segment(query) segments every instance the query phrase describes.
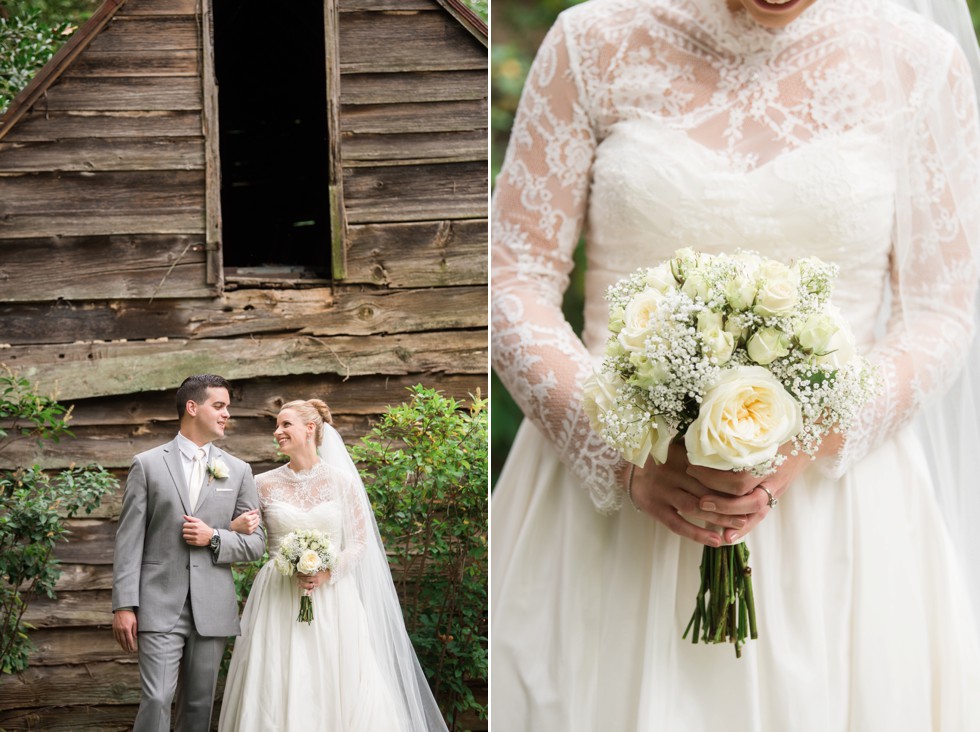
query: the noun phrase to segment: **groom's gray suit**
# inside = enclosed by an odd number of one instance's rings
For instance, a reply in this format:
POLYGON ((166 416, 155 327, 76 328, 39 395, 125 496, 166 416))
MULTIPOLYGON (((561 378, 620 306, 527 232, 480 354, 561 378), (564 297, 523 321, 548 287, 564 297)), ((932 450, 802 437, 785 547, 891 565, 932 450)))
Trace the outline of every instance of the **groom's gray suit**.
POLYGON ((129 473, 115 543, 112 609, 132 608, 136 611, 143 696, 134 731, 169 732, 171 699, 177 694, 177 730, 196 732, 208 729, 217 674, 227 637, 240 634, 237 598, 230 563, 256 560, 263 555, 265 536, 263 527, 248 536, 226 529, 234 517, 259 505, 251 469, 246 463, 211 445, 209 465, 221 460, 228 468, 228 478, 205 478, 196 509, 192 511, 177 439, 134 457, 129 473), (209 547, 190 546, 182 537, 183 514, 192 515, 218 531, 221 545, 215 556, 209 547))

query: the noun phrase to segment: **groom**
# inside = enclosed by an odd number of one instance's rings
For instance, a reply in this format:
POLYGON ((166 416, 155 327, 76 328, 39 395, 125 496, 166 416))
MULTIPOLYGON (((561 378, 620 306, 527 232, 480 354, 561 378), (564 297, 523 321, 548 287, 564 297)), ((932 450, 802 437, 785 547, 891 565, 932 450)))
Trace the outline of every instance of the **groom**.
POLYGON ((179 433, 173 441, 135 456, 130 467, 116 536, 113 572, 113 635, 125 651, 139 653, 142 697, 133 732, 170 732, 171 703, 176 691, 176 731, 203 732, 210 729, 215 684, 227 637, 240 634, 237 599, 230 563, 257 560, 263 553, 265 538, 263 527, 248 536, 227 530, 232 518, 259 505, 250 466, 210 444, 223 436, 229 416, 230 384, 218 375, 201 375, 188 377, 177 390, 179 433))

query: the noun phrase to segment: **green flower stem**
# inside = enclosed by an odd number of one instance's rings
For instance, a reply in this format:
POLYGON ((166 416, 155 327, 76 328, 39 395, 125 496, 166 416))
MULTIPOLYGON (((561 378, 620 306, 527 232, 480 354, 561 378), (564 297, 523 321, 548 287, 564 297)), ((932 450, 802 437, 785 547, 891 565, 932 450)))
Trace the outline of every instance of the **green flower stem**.
POLYGON ((313 621, 313 611, 312 600, 309 595, 303 594, 301 597, 300 611, 297 620, 299 622, 305 622, 309 624, 313 621))
POLYGON ((750 568, 748 564, 749 551, 744 542, 733 546, 706 547, 702 553, 701 570, 701 581, 694 612, 682 636, 685 640, 693 628, 692 642, 719 643, 729 641, 735 646, 736 657, 741 657, 741 649, 746 639, 758 637, 750 568))

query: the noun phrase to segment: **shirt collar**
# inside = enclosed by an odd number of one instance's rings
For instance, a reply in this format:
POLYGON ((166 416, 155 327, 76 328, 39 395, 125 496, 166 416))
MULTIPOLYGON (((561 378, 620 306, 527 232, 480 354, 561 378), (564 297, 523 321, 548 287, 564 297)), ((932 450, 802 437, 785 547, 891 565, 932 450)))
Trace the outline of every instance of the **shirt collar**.
MULTIPOLYGON (((189 460, 193 460, 198 448, 196 444, 181 433, 179 431, 176 438, 178 448, 183 456, 189 460)), ((211 449, 211 442, 201 446, 205 452, 205 462, 209 461, 211 449)))

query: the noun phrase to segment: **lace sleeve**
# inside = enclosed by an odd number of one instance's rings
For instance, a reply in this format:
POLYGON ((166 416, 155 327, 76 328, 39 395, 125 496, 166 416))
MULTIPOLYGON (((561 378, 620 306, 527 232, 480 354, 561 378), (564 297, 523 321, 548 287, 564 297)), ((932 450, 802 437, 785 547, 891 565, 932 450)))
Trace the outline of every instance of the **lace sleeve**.
POLYGON ((570 42, 560 17, 542 44, 525 85, 503 168, 497 181, 492 212, 492 351, 495 370, 527 417, 543 432, 578 478, 585 484, 596 507, 605 513, 615 510, 622 504, 622 491, 616 487, 616 471, 621 459, 591 429, 582 408, 580 385, 591 370, 589 354, 562 314, 561 304, 586 207, 595 136, 570 42))
POLYGON ((895 243, 891 259, 892 311, 885 337, 878 342, 871 356, 878 367, 884 386, 881 395, 867 408, 847 436, 841 454, 828 472, 838 475, 916 417, 924 407, 942 395, 950 387, 961 370, 974 333, 974 317, 978 270, 976 260, 980 205, 980 147, 975 96, 966 59, 956 49, 932 102, 928 98, 919 103, 924 110, 915 127, 906 171, 908 195, 904 206, 899 198, 895 243))
POLYGON ((336 475, 341 484, 338 492, 343 507, 342 546, 335 565, 331 572, 330 584, 334 583, 351 572, 357 564, 363 553, 367 536, 367 529, 368 519, 364 512, 363 504, 354 493, 356 488, 352 479, 347 475, 336 471, 336 475))

